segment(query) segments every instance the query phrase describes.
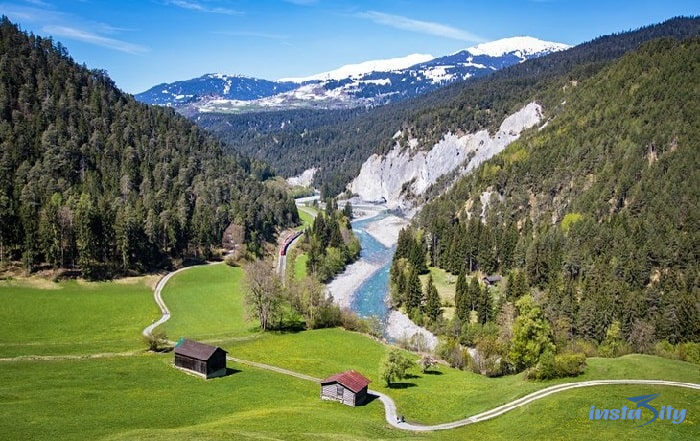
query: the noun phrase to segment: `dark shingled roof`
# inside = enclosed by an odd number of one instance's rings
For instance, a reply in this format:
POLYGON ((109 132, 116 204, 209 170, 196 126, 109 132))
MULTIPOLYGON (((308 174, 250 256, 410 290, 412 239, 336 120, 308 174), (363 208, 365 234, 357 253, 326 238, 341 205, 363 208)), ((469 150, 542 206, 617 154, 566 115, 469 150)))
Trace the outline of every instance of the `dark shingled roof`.
POLYGON ((182 339, 174 349, 175 354, 184 356, 200 360, 209 360, 215 352, 219 349, 223 351, 221 348, 186 339, 182 339))
POLYGON ((490 275, 492 276, 487 276, 483 278, 483 280, 489 283, 493 283, 498 282, 502 280, 501 276, 495 275, 490 275))
POLYGON ((353 370, 333 375, 321 381, 321 385, 337 382, 356 393, 360 392, 365 387, 369 385, 370 381, 358 372, 353 370))

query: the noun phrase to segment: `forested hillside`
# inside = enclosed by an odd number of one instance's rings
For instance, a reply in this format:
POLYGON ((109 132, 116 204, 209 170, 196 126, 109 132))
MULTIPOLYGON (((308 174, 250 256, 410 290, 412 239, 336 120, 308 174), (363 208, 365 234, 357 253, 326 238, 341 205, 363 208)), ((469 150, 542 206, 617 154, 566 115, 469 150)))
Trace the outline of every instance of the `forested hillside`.
POLYGON ((547 86, 549 82, 562 77, 575 76, 580 79, 590 77, 608 63, 647 41, 666 36, 681 38, 700 34, 700 18, 674 18, 663 23, 649 26, 633 31, 601 37, 568 50, 525 62, 496 72, 486 77, 453 84, 417 98, 368 110, 315 112, 311 111, 298 111, 236 115, 201 115, 199 123, 221 136, 233 150, 267 161, 282 175, 291 176, 311 167, 319 168, 315 184, 333 195, 340 193, 358 173, 363 162, 373 153, 384 153, 395 145, 394 135, 401 129, 404 136, 418 139, 420 148, 429 149, 447 132, 460 134, 486 128, 493 130, 499 126, 505 117, 519 109, 547 86), (286 120, 292 124, 282 124, 286 120))
POLYGON ((224 153, 218 140, 168 109, 141 105, 115 87, 105 72, 78 66, 69 56, 65 47, 49 39, 27 34, 3 17, 0 24, 0 255, 2 261, 22 259, 28 271, 45 262, 57 267, 78 267, 87 278, 170 265, 170 259, 201 255, 220 242, 224 230, 231 221, 243 225, 250 251, 260 252, 263 242, 274 239, 276 227, 294 224, 299 219, 293 201, 284 193, 252 176, 254 171, 264 170, 249 161, 224 153))
MULTIPOLYGON (((528 134, 460 181, 446 194, 427 203, 418 216, 414 236, 422 242, 430 263, 462 277, 480 269, 482 275, 496 273, 509 276, 498 304, 489 314, 479 310, 480 302, 469 302, 474 296, 456 294, 457 320, 469 323, 471 310, 476 311, 481 324, 491 321, 504 325, 503 314, 530 293, 533 297, 526 306, 541 308, 546 332, 537 335, 558 347, 579 339, 597 344, 629 344, 633 351, 646 351, 656 342, 700 342, 700 146, 700 37, 683 40, 664 38, 650 42, 590 76, 562 78, 552 82, 544 95, 559 105, 546 127, 528 134)), ((500 341, 503 358, 512 353, 514 341, 500 341)), ((458 332, 466 340, 475 331, 464 328, 458 332)))

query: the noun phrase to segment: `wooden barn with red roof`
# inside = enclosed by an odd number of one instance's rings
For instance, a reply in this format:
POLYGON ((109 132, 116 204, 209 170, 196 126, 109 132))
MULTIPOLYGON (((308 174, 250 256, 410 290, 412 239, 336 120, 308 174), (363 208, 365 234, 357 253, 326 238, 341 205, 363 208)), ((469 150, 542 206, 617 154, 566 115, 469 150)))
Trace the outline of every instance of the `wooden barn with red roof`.
POLYGON ((334 400, 350 406, 355 406, 364 404, 367 399, 367 392, 370 381, 362 375, 354 370, 350 370, 345 372, 333 375, 321 381, 321 398, 327 400, 334 400))

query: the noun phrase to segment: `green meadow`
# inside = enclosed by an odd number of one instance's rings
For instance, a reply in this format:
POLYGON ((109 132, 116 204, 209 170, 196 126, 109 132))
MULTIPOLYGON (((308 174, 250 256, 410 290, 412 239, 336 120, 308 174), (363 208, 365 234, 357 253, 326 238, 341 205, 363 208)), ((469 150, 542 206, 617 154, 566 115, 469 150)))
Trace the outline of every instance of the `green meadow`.
POLYGON ((248 336, 257 332, 257 324, 247 319, 242 295, 243 271, 240 267, 230 267, 224 264, 213 264, 185 270, 173 276, 163 290, 162 297, 171 312, 171 319, 160 327, 172 341, 182 337, 212 342, 224 338, 248 336))
MULTIPOLYGON (((137 279, 127 281, 97 284, 69 283, 38 285, 5 284, 0 286, 2 357, 134 351, 135 355, 73 360, 34 360, 20 359, 0 361, 0 429, 4 439, 205 440, 345 440, 390 439, 440 440, 469 439, 632 439, 694 439, 700 422, 700 395, 696 390, 653 386, 595 386, 558 393, 488 421, 452 430, 415 434, 390 428, 384 420, 383 406, 376 400, 356 409, 319 399, 319 386, 313 383, 231 362, 229 376, 206 381, 172 368, 172 353, 149 354, 140 339, 140 330, 160 315, 152 297, 153 280, 137 279), (654 404, 689 410, 685 422, 679 425, 660 421, 638 429, 629 421, 589 421, 588 408, 618 408, 628 403, 624 398, 660 392, 654 404), (38 322, 30 319, 39 302, 46 309, 38 322)), ((441 423, 470 416, 547 386, 555 382, 525 382, 520 375, 492 379, 442 366, 425 374, 414 368, 411 376, 388 390, 378 378, 379 365, 387 346, 367 336, 338 329, 259 334, 255 323, 247 321, 242 302, 242 271, 222 264, 187 269, 173 277, 162 294, 172 313, 172 319, 163 326, 171 340, 183 336, 214 342, 235 357, 271 364, 321 378, 346 369, 356 369, 372 380, 371 388, 390 394, 408 421, 427 424, 441 423)), ((643 355, 630 355, 616 359, 589 358, 589 370, 575 381, 621 378, 660 379, 699 382, 700 372, 698 365, 643 355)))
POLYGON ((312 225, 314 219, 318 212, 318 210, 312 207, 304 206, 302 207, 298 207, 298 211, 300 219, 302 223, 298 230, 303 230, 312 225))
POLYGON ((58 283, 36 279, 6 280, 0 281, 0 357, 11 357, 25 355, 53 355, 127 351, 143 349, 140 333, 147 324, 160 317, 160 312, 153 300, 154 277, 143 277, 114 282, 85 282, 69 281, 58 283))

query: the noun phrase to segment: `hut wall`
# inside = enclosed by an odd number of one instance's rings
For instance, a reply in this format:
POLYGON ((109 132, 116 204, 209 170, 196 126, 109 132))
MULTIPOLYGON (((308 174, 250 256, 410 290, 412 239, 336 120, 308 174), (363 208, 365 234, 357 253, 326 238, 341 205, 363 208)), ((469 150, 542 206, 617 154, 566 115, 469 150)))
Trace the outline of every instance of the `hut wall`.
POLYGON ((326 384, 322 385, 321 398, 330 400, 339 401, 343 402, 345 388, 341 385, 337 383, 326 384), (342 387, 342 391, 338 390, 342 387))
POLYGON ((338 383, 322 384, 321 393, 321 398, 323 399, 337 401, 350 406, 354 406, 363 404, 366 398, 367 388, 364 388, 357 394, 342 385, 338 383))
POLYGON ((209 361, 206 371, 207 377, 212 377, 225 375, 226 369, 226 353, 222 350, 217 350, 212 356, 209 361))
POLYGON ((207 363, 203 360, 199 360, 188 357, 182 355, 176 354, 175 357, 175 365, 201 374, 207 376, 207 363))

